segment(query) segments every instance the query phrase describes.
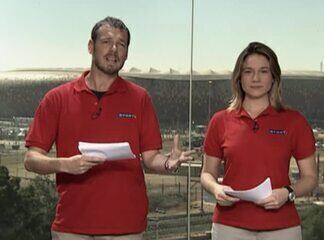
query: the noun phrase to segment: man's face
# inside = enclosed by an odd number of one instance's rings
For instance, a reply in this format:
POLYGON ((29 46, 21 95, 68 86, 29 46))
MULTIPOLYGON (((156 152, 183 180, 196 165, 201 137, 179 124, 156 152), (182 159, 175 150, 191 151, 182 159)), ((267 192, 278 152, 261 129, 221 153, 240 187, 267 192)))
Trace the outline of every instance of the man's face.
POLYGON ((127 32, 111 26, 107 24, 101 26, 98 30, 97 38, 94 43, 91 39, 88 46, 89 50, 89 53, 92 54, 92 62, 95 66, 98 69, 104 73, 110 75, 116 75, 123 66, 127 58, 128 50, 127 42, 128 38, 127 32))

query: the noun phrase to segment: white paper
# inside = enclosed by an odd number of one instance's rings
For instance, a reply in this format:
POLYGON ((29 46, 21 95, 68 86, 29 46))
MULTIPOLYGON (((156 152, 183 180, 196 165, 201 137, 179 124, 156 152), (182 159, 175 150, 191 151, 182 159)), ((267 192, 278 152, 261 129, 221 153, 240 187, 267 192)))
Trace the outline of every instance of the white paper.
POLYGON ((81 153, 88 156, 93 156, 103 158, 106 160, 116 160, 129 159, 133 159, 136 157, 132 152, 128 142, 110 143, 97 143, 79 142, 79 143, 78 147, 81 153))
POLYGON ((261 200, 271 195, 272 194, 271 181, 269 177, 266 180, 257 186, 251 189, 242 191, 230 190, 226 190, 225 188, 224 192, 229 195, 236 197, 242 200, 254 202, 261 200))

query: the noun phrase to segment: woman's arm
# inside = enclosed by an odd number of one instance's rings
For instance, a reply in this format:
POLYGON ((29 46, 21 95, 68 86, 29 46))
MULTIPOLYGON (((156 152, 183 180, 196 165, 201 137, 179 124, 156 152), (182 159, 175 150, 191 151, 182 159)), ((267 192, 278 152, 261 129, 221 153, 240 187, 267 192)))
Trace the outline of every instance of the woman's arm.
MULTIPOLYGON (((298 166, 299 170, 299 175, 301 177, 297 180, 295 184, 291 185, 291 188, 295 191, 296 197, 300 197, 305 195, 309 193, 316 187, 317 181, 316 167, 315 158, 315 154, 297 161, 298 166)), ((283 187, 281 188, 275 189, 272 191, 272 195, 265 199, 256 203, 257 204, 264 207, 266 209, 278 209, 288 201, 288 190, 283 187)))
POLYGON ((237 198, 231 197, 225 194, 224 189, 231 189, 231 187, 224 185, 220 184, 217 182, 218 176, 219 166, 221 162, 221 159, 215 157, 209 156, 205 154, 204 157, 204 161, 202 170, 201 175, 201 183, 204 188, 209 192, 214 195, 217 202, 219 204, 222 206, 229 206, 240 200, 237 198))

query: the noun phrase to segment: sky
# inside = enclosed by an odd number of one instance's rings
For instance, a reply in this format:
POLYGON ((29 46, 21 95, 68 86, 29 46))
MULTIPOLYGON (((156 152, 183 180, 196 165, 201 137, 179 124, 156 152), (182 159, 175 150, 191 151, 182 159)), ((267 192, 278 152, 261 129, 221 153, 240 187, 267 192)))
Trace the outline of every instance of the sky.
MULTIPOLYGON (((0 27, 0 71, 10 70, 20 68, 72 68, 79 67, 86 68, 90 66, 91 58, 87 50, 87 45, 93 24, 107 16, 113 16, 122 19, 129 28, 131 33, 131 43, 129 47, 129 55, 124 67, 126 71, 133 67, 148 71, 150 67, 165 71, 171 68, 183 71, 190 69, 191 0, 22 0, 4 0, 1 4, 0 27)), ((266 43, 277 53, 282 70, 320 70, 320 62, 324 60, 324 0, 318 0, 208 0, 194 0, 194 33, 193 68, 199 71, 211 69, 217 71, 232 70, 239 53, 252 41, 260 41, 266 43)))

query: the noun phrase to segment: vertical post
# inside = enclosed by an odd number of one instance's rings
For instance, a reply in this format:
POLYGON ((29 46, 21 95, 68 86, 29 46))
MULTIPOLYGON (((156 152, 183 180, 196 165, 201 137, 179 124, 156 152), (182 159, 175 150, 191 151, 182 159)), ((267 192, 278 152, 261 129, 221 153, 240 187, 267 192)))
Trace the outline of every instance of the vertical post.
POLYGON ((162 196, 164 196, 164 182, 162 177, 162 196))
MULTIPOLYGON (((194 16, 194 0, 192 0, 191 3, 191 42, 190 67, 189 88, 189 150, 191 150, 191 140, 192 110, 192 87, 193 67, 193 36, 194 16)), ((190 224, 190 217, 191 201, 190 197, 191 197, 191 169, 191 164, 189 161, 188 165, 187 182, 187 239, 190 240, 191 233, 190 224)))
POLYGON ((320 199, 319 200, 320 192, 320 154, 318 150, 317 157, 317 180, 318 178, 317 187, 316 199, 319 201, 320 199))
POLYGON ((179 181, 178 186, 178 193, 180 196, 181 192, 181 186, 179 181))
POLYGON ((208 89, 209 87, 208 92, 208 121, 210 120, 211 116, 211 97, 212 91, 211 87, 212 81, 208 81, 208 89))
MULTIPOLYGON (((201 203, 200 208, 202 214, 204 211, 204 189, 202 185, 203 184, 199 184, 201 185, 201 203)), ((203 166, 203 158, 204 156, 202 152, 201 157, 201 169, 203 166)))
POLYGON ((19 164, 19 159, 18 150, 14 150, 16 151, 16 177, 20 177, 18 176, 19 172, 19 168, 18 170, 19 164))
POLYGON ((156 226, 156 240, 160 239, 159 238, 159 217, 157 217, 156 226))

